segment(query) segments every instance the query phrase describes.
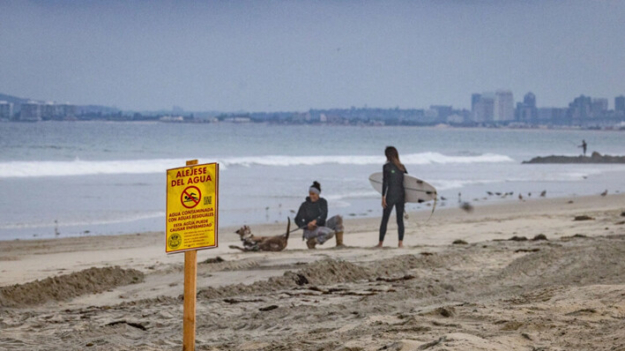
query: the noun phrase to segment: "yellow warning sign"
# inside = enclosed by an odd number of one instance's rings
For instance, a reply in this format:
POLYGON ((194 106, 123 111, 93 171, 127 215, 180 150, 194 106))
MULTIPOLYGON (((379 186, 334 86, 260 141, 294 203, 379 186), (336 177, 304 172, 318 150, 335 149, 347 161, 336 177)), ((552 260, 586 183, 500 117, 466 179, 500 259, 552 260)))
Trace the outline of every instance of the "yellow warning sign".
POLYGON ((167 199, 166 222, 166 253, 171 253, 194 250, 218 247, 218 188, 219 166, 216 162, 171 169, 167 170, 167 199))

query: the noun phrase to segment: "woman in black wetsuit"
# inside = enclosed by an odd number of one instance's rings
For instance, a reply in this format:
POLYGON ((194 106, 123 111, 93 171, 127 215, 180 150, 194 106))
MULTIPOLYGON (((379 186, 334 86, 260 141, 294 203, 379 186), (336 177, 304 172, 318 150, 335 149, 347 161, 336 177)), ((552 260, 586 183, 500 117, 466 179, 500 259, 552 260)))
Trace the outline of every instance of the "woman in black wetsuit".
POLYGON ((388 223, 392 209, 396 207, 396 213, 398 229, 398 247, 403 247, 404 227, 403 219, 405 199, 405 193, 403 185, 404 175, 407 172, 403 164, 400 162, 398 152, 395 147, 389 146, 385 150, 387 161, 383 168, 382 202, 383 214, 379 232, 379 244, 375 247, 382 247, 387 228, 388 223))

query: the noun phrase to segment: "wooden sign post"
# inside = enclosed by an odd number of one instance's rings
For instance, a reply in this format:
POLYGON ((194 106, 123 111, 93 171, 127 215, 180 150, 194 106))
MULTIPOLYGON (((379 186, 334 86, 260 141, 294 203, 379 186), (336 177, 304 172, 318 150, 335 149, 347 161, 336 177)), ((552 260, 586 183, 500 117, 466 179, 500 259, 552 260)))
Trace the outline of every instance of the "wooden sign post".
POLYGON ((198 165, 198 160, 191 160, 186 162, 186 167, 171 169, 167 170, 167 200, 166 223, 166 253, 185 252, 184 284, 183 339, 183 351, 195 351, 195 331, 197 280, 197 250, 218 247, 218 197, 219 165, 215 163, 198 165))
POLYGON ((183 351, 195 351, 195 324, 196 313, 197 271, 197 251, 195 250, 185 252, 184 281, 183 334, 183 351))

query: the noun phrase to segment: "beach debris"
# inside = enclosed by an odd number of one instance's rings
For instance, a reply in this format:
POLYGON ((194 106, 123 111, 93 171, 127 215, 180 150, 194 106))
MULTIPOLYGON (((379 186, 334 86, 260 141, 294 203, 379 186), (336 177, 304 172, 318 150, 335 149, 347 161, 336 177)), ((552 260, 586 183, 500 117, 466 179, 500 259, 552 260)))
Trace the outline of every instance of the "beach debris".
POLYGON ((533 252, 537 252, 541 250, 538 248, 533 248, 531 249, 518 249, 513 252, 515 253, 519 253, 524 252, 528 253, 533 252))
POLYGON ((269 306, 264 307, 260 308, 259 307, 259 311, 264 311, 262 312, 269 311, 279 308, 278 307, 277 305, 276 305, 271 305, 269 306))
POLYGON ((113 326, 123 324, 139 329, 143 331, 146 331, 147 329, 145 326, 139 323, 131 322, 129 322, 125 320, 122 320, 118 321, 111 322, 105 325, 106 326, 113 326))
POLYGON ((574 221, 583 221, 590 220, 594 220, 596 219, 587 215, 579 215, 581 216, 576 216, 574 217, 574 221))
POLYGON ((388 278, 380 277, 376 278, 376 281, 393 282, 409 280, 417 278, 413 275, 408 274, 401 277, 395 278, 388 278))
POLYGON ((466 241, 459 239, 456 240, 452 242, 453 245, 467 245, 468 243, 466 241))
POLYGON ((247 300, 243 299, 238 299, 232 298, 230 299, 224 299, 223 301, 230 304, 246 303, 261 302, 265 302, 265 300, 259 299, 251 299, 247 300))
MULTIPOLYGON (((398 342, 394 342, 391 344, 386 345, 378 349, 378 351, 401 351, 404 347, 404 343, 400 341, 398 342)), ((348 350, 352 350, 351 348, 348 350)))
POLYGON ((425 350, 429 348, 431 348, 447 340, 447 336, 443 336, 436 340, 429 343, 424 344, 419 347, 418 350, 425 350))
POLYGON ((576 234, 572 236, 563 236, 559 239, 562 240, 566 240, 580 238, 587 238, 589 237, 583 234, 576 234))
POLYGON ((621 225, 625 224, 625 221, 619 221, 621 222, 616 222, 615 225, 621 225))
POLYGON ((608 192, 607 188, 605 191, 600 194, 600 195, 604 197, 607 196, 608 192))
POLYGON ((535 236, 532 240, 533 241, 548 240, 546 236, 543 234, 539 234, 535 236))
POLYGON ((225 260, 219 256, 218 256, 214 258, 209 258, 204 261, 201 262, 201 264, 211 264, 223 262, 227 261, 225 260))
POLYGON ((576 311, 565 314, 567 316, 576 316, 590 314, 594 314, 598 312, 594 309, 590 308, 586 308, 584 309, 576 310, 576 311))
POLYGON ((569 204, 573 204, 574 202, 575 201, 571 200, 567 202, 569 204))
POLYGON ((523 241, 527 241, 528 239, 524 236, 514 236, 507 240, 512 241, 519 241, 517 242, 523 241))
POLYGON ((623 213, 622 211, 620 215, 623 217, 625 217, 625 211, 623 211, 623 213))
POLYGON ((526 333, 521 333, 522 337, 523 337, 528 340, 533 341, 531 337, 526 333))
POLYGON ((301 286, 307 284, 309 284, 309 282, 305 275, 297 273, 294 279, 294 280, 297 285, 301 286))
POLYGON ((452 306, 442 306, 444 307, 439 307, 435 309, 422 313, 420 313, 420 315, 424 315, 441 316, 447 318, 449 318, 455 316, 456 314, 455 308, 452 306))
POLYGON ((469 202, 465 202, 461 204, 460 208, 463 210, 468 213, 472 213, 474 209, 472 205, 469 202))

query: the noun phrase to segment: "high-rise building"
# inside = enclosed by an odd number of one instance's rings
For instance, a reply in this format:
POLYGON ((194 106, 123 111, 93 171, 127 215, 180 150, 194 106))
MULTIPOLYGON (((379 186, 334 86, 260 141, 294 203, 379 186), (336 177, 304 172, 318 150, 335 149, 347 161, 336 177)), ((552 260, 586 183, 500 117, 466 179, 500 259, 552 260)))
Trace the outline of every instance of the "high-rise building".
POLYGON ((537 122, 538 118, 538 110, 536 106, 536 98, 534 94, 529 91, 524 97, 523 102, 517 103, 515 114, 516 120, 520 122, 529 123, 533 123, 537 122))
POLYGON ((547 123, 562 124, 566 122, 567 109, 563 108, 557 108, 548 107, 544 108, 537 108, 537 118, 540 123, 547 123))
POLYGON ((32 122, 41 121, 41 104, 34 102, 29 102, 21 105, 20 117, 20 121, 25 121, 32 122))
POLYGON ((41 105, 41 118, 44 120, 68 120, 75 119, 76 111, 76 106, 68 104, 57 104, 53 102, 47 102, 41 105))
MULTIPOLYGON (((66 104, 61 104, 60 106, 59 104, 61 115, 62 115, 64 119, 74 119, 76 116, 76 105, 66 104)), ((308 114, 306 118, 310 119, 310 114, 308 114)))
POLYGON ((622 96, 617 96, 615 99, 615 111, 618 111, 625 112, 625 96, 621 95, 622 96))
POLYGON ((13 110, 13 104, 6 101, 0 101, 0 119, 4 119, 9 120, 12 118, 13 110))
POLYGON ((471 113, 472 121, 477 123, 488 122, 493 122, 494 104, 494 99, 495 97, 493 93, 484 93, 482 94, 472 94, 472 109, 471 113))
POLYGON ((592 98, 591 109, 591 114, 593 118, 599 118, 605 115, 608 109, 608 99, 604 98, 594 98, 593 100, 592 98))
POLYGON ((481 94, 474 93, 471 97, 471 110, 472 112, 475 111, 475 107, 479 102, 481 99, 481 94))
POLYGON ((587 119, 591 116, 591 111, 592 101, 591 97, 586 96, 582 95, 574 99, 574 101, 570 103, 567 115, 568 119, 573 123, 581 121, 587 119))
POLYGON ((536 96, 532 92, 528 92, 524 97, 524 103, 527 107, 536 108, 536 96))
POLYGON ((431 105, 430 108, 432 110, 436 110, 437 112, 437 117, 439 122, 445 122, 450 115, 452 115, 453 110, 453 106, 435 105, 431 105))
POLYGON ((41 118, 44 120, 54 119, 55 118, 57 114, 56 110, 58 106, 53 103, 55 102, 47 102, 41 105, 41 118))
POLYGON ((508 90, 498 90, 495 95, 494 103, 493 120, 499 122, 512 121, 514 118, 514 101, 512 92, 508 90))

